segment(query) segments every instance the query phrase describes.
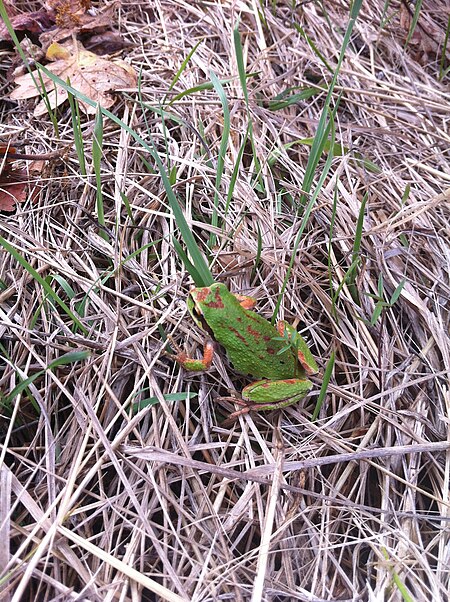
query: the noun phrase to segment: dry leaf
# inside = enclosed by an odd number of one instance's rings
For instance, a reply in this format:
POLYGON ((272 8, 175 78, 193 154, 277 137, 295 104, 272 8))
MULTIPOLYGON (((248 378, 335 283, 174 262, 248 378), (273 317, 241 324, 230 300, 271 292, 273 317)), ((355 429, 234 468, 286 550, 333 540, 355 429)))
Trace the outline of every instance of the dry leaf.
POLYGON ((111 31, 106 31, 102 33, 95 34, 87 38, 84 42, 85 47, 92 52, 94 52, 99 55, 112 54, 130 45, 130 43, 124 40, 122 36, 119 33, 111 31))
MULTIPOLYGON (((30 33, 34 33, 41 34, 53 27, 55 20, 55 13, 42 10, 32 12, 22 13, 9 17, 12 27, 15 32, 20 31, 24 31, 30 33)), ((6 27, 6 24, 2 21, 0 24, 0 41, 10 41, 11 37, 6 27)))
POLYGON ((61 42, 74 35, 83 34, 87 35, 101 32, 110 28, 114 21, 114 14, 116 6, 114 3, 100 10, 96 10, 95 14, 86 13, 77 15, 77 19, 69 19, 58 22, 59 27, 50 31, 45 32, 38 38, 45 51, 53 42, 61 42))
POLYGON ((16 169, 12 167, 12 162, 14 158, 15 149, 11 147, 2 147, 0 149, 0 211, 13 212, 16 205, 25 201, 27 195, 28 177, 26 170, 22 169, 16 169))
MULTIPOLYGON (((114 102, 113 97, 107 93, 122 88, 128 88, 136 85, 137 77, 133 68, 123 61, 119 60, 112 61, 88 51, 78 42, 75 48, 71 45, 62 45, 55 43, 48 48, 47 59, 55 61, 47 66, 48 70, 65 81, 70 80, 70 85, 105 108, 111 107, 114 102)), ((18 77, 15 81, 18 87, 11 93, 10 98, 15 100, 33 98, 39 94, 29 73, 18 77)), ((53 109, 62 104, 68 97, 67 91, 59 86, 55 87, 54 81, 42 73, 43 80, 50 104, 53 109)), ((34 113, 35 117, 42 116, 48 112, 45 102, 41 100, 36 107, 34 113)), ((97 108, 80 103, 83 109, 89 114, 95 114, 97 108)))

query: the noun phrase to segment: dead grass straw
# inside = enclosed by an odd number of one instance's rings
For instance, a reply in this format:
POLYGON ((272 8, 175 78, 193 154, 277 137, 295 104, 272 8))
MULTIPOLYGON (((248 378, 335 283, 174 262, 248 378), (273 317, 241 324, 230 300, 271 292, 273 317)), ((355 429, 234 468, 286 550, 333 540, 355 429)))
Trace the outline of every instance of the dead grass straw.
MULTIPOLYGON (((95 214, 96 191, 92 163, 92 118, 82 118, 88 176, 82 178, 74 151, 61 162, 50 162, 36 182, 40 193, 13 214, 0 217, 0 233, 83 319, 86 333, 76 328, 9 252, 1 251, 0 334, 1 339, 0 390, 4 399, 23 381, 73 349, 90 350, 90 359, 46 371, 3 408, 1 423, 0 563, 2 599, 7 600, 272 600, 402 600, 446 600, 449 592, 450 358, 449 335, 449 81, 438 77, 446 18, 441 4, 422 6, 420 28, 405 49, 408 13, 400 2, 366 2, 357 21, 334 95, 342 94, 336 120, 336 139, 341 144, 303 236, 283 300, 282 316, 304 329, 323 372, 333 350, 337 359, 318 421, 310 421, 321 378, 306 401, 275 413, 245 415, 231 427, 221 425, 232 407, 224 398, 248 384, 219 353, 210 372, 191 376, 163 355, 163 331, 194 353, 203 340, 184 308, 190 279, 174 251, 171 237, 176 233, 159 175, 144 168, 147 157, 126 131, 104 121, 102 177, 106 237, 102 237, 95 214), (367 194, 354 290, 347 281, 361 204, 367 194), (403 280, 401 295, 391 307, 387 302, 403 280), (159 402, 139 410, 135 404, 150 397, 159 402), (380 301, 384 308, 375 324, 370 321, 380 301)), ((161 100, 208 81, 210 69, 227 84, 231 129, 218 205, 219 227, 210 227, 217 155, 222 133, 222 108, 214 90, 193 93, 173 103, 163 121, 155 111, 143 110, 134 93, 120 99, 113 111, 144 138, 153 137, 193 230, 205 244, 211 232, 218 237, 211 264, 215 276, 236 291, 258 297, 260 313, 270 318, 288 266, 301 219, 298 203, 310 146, 299 141, 314 137, 331 75, 314 48, 334 67, 349 13, 345 2, 192 3, 175 0, 157 2, 118 2, 117 28, 132 45, 122 55, 141 72, 141 99, 157 109, 161 100), (230 206, 224 204, 250 116, 260 170, 257 175, 249 143, 245 148, 230 206), (250 97, 248 115, 237 71, 232 31, 238 17, 250 97), (286 90, 317 86, 325 91, 274 112, 269 102, 286 90), (199 46, 169 92, 182 62, 199 40, 199 46), (310 43, 292 24, 302 26, 310 43)), ((50 152, 74 139, 68 108, 58 114, 60 141, 56 138, 50 121, 32 118, 33 102, 7 102, 12 86, 3 73, 2 135, 25 141, 27 152, 50 152)), ((11 50, 0 50, 5 66, 11 61, 11 50)))

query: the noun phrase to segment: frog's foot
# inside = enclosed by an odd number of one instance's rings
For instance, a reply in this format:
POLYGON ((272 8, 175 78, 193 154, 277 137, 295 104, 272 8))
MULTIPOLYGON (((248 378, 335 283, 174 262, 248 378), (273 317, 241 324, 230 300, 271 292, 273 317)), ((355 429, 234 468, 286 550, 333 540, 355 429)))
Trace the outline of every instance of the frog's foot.
POLYGON ((224 421, 223 426, 226 426, 236 421, 239 416, 244 415, 250 412, 252 408, 248 405, 244 405, 246 406, 230 414, 226 420, 224 421))
POLYGON ((234 400, 237 404, 245 406, 240 409, 230 414, 226 422, 230 421, 234 421, 240 416, 247 414, 251 412, 270 411, 280 409, 292 405, 291 401, 286 402, 286 400, 281 401, 277 403, 271 403, 266 405, 258 403, 251 403, 241 402, 237 400, 234 400))
POLYGON ((181 350, 177 344, 173 340, 168 334, 169 340, 177 352, 175 355, 164 351, 164 355, 176 361, 187 370, 192 371, 204 371, 209 369, 212 363, 214 352, 214 347, 212 341, 205 341, 203 348, 203 359, 196 359, 189 357, 187 353, 181 350))

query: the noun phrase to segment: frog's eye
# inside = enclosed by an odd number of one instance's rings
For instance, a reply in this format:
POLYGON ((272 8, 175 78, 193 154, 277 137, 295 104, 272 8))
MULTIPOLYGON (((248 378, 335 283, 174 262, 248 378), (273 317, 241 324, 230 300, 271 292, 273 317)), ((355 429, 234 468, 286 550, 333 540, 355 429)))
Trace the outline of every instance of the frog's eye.
POLYGON ((203 315, 195 305, 193 305, 191 309, 191 313, 194 319, 199 326, 205 330, 208 330, 208 326, 205 319, 203 315))

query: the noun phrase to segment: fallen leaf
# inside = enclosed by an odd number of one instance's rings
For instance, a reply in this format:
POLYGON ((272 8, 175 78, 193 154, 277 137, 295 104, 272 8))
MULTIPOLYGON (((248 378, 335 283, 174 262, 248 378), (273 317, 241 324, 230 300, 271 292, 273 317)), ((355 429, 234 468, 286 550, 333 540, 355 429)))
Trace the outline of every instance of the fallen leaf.
MULTIPOLYGON (((34 33, 41 34, 51 28, 55 22, 55 14, 51 12, 40 10, 34 12, 22 13, 9 17, 12 27, 15 32, 21 31, 29 33, 34 33)), ((6 24, 2 21, 0 24, 0 41, 10 41, 11 37, 7 29, 6 24)))
POLYGON ((27 195, 28 177, 26 170, 14 168, 11 161, 15 160, 14 156, 15 150, 13 147, 1 147, 0 149, 0 211, 11 212, 15 210, 15 206, 25 201, 27 195))
POLYGON ((111 31, 106 31, 102 33, 92 35, 84 40, 84 45, 89 51, 94 52, 99 55, 112 54, 130 45, 130 42, 125 41, 119 33, 111 31))
POLYGON ((87 35, 102 32, 110 28, 114 21, 114 15, 116 4, 114 3, 92 13, 77 14, 75 18, 67 19, 66 21, 59 19, 58 22, 59 27, 50 31, 42 33, 39 40, 45 52, 51 44, 55 42, 60 42, 77 35, 81 33, 87 35))
POLYGON ((30 154, 17 152, 16 147, 0 145, 0 211, 12 212, 17 204, 24 202, 29 197, 33 203, 38 194, 39 189, 36 185, 29 192, 30 178, 34 178, 41 174, 44 168, 45 162, 61 158, 61 157, 67 149, 41 154, 30 154), (18 160, 23 160, 30 161, 28 170, 16 168, 12 163, 18 160))
MULTIPOLYGON (((79 42, 75 48, 72 44, 64 45, 55 43, 50 45, 46 57, 55 61, 47 66, 48 70, 65 81, 70 80, 70 85, 105 108, 110 108, 115 100, 109 93, 116 90, 135 86, 138 79, 133 68, 122 60, 109 60, 86 50, 79 42)), ((39 94, 30 74, 18 76, 15 81, 18 87, 11 93, 10 98, 14 100, 33 98, 39 94)), ((42 78, 52 110, 67 100, 68 94, 66 90, 58 86, 43 73, 42 78)), ((40 117, 47 113, 47 106, 42 99, 35 108, 34 117, 40 117)), ((86 104, 80 103, 87 114, 95 114, 96 108, 86 104)), ((34 77, 39 81, 37 73, 33 72, 34 77)))

